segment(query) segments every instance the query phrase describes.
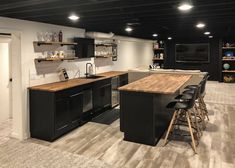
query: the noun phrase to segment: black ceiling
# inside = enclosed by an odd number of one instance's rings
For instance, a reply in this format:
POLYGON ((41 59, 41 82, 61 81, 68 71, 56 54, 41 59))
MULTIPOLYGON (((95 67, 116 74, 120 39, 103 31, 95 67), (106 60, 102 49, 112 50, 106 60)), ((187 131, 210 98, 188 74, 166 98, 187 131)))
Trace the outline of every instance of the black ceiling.
POLYGON ((207 30, 213 33, 214 36, 234 36, 235 22, 235 0, 191 0, 194 6, 194 7, 189 13, 183 13, 177 10, 177 7, 181 0, 20 0, 9 0, 5 1, 0 1, 0 16, 22 19, 75 27, 84 28, 88 31, 113 32, 119 35, 124 35, 152 39, 152 33, 158 33, 163 39, 168 36, 177 37, 186 37, 190 36, 199 37, 204 37, 203 32, 207 30), (72 13, 76 13, 80 16, 80 20, 75 24, 66 18, 72 13), (134 31, 130 34, 126 33, 124 29, 127 23, 134 23, 133 27, 134 31), (203 30, 198 30, 194 25, 200 21, 206 23, 207 27, 203 30))

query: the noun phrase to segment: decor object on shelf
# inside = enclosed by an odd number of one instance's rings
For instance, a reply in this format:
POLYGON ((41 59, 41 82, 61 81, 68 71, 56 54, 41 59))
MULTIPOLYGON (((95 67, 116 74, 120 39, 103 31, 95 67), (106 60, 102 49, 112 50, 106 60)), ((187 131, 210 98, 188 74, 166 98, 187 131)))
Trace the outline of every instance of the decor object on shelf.
POLYGON ((231 44, 227 43, 226 42, 225 47, 230 47, 230 45, 231 44))
POLYGON ((231 51, 227 51, 226 53, 225 51, 225 56, 230 57, 234 56, 234 53, 231 51))
POLYGON ((227 70, 231 67, 230 66, 228 63, 224 63, 226 64, 223 64, 223 68, 226 70, 227 70))
POLYGON ((229 83, 235 82, 234 81, 234 77, 231 75, 224 75, 224 79, 223 77, 224 81, 224 82, 229 83))
POLYGON ((159 44, 157 40, 155 44, 154 42, 154 49, 159 49, 159 44))
POLYGON ((65 68, 63 68, 59 70, 59 77, 61 81, 67 81, 69 78, 67 72, 65 68))
POLYGON ((228 56, 230 57, 225 56, 224 55, 223 60, 235 60, 235 56, 228 56))

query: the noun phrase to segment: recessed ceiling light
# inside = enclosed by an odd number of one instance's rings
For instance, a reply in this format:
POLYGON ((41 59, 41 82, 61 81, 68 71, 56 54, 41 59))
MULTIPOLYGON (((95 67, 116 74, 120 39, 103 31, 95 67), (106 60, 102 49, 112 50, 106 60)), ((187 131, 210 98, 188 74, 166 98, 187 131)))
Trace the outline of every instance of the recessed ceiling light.
POLYGON ((168 37, 168 40, 172 40, 172 37, 168 37))
POLYGON ((187 3, 182 3, 179 7, 178 5, 178 9, 182 11, 187 11, 193 8, 193 6, 191 4, 187 3))
POLYGON ((127 32, 132 32, 134 30, 130 27, 126 27, 125 30, 127 32))
POLYGON ((211 33, 209 32, 204 32, 205 35, 209 35, 211 33))
POLYGON ((151 36, 156 37, 158 36, 158 34, 154 34, 151 36))
POLYGON ((209 38, 213 38, 213 36, 209 36, 209 38))
POLYGON ((76 15, 70 15, 68 18, 73 21, 77 21, 80 17, 76 15))
POLYGON ((203 23, 199 23, 195 26, 198 28, 204 28, 205 26, 205 24, 203 23))

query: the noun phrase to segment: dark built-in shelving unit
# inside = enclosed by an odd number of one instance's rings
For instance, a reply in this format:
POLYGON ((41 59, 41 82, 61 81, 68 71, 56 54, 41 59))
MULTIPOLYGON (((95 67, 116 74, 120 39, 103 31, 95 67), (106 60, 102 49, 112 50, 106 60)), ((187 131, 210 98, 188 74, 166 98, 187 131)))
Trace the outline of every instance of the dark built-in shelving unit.
POLYGON ((228 41, 224 41, 222 42, 221 43, 221 73, 221 77, 220 81, 222 82, 229 83, 235 83, 235 40, 234 42, 228 41), (229 65, 229 68, 225 68, 224 65, 227 64, 229 65), (227 56, 228 52, 231 52, 232 55, 227 56))
POLYGON ((152 58, 153 64, 157 64, 162 68, 164 68, 165 61, 166 55, 166 50, 165 43, 163 40, 161 44, 157 41, 153 44, 153 60, 152 58), (162 59, 161 54, 163 54, 163 58, 162 59), (157 44, 157 48, 156 46, 157 44))

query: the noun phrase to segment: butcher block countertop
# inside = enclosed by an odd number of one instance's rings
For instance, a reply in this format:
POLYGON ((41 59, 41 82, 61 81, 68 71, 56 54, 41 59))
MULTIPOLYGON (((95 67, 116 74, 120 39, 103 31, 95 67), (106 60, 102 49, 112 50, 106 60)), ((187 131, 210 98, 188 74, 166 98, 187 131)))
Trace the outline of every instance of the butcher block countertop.
POLYGON ((127 85, 123 86, 118 89, 121 91, 129 91, 138 92, 153 93, 168 94, 172 94, 176 92, 178 90, 190 79, 192 75, 188 75, 172 74, 153 74, 153 75, 143 78, 127 85))
POLYGON ((46 84, 37 86, 29 87, 30 90, 38 90, 45 91, 54 92, 70 88, 78 86, 95 82, 101 80, 111 78, 113 77, 122 75, 127 73, 128 72, 118 71, 112 71, 108 72, 97 74, 97 76, 104 76, 104 77, 93 79, 91 79, 83 77, 72 79, 69 80, 64 82, 58 82, 46 84))

